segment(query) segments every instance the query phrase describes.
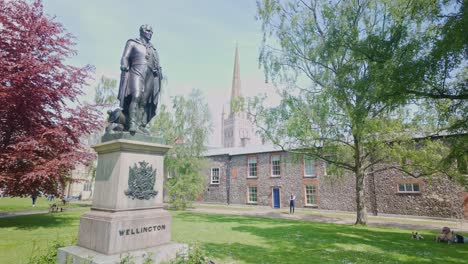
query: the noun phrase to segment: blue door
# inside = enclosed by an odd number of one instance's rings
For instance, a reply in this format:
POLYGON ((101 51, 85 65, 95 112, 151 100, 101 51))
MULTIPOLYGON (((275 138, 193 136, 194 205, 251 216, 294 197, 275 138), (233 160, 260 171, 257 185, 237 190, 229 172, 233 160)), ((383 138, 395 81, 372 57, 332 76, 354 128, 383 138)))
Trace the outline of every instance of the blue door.
POLYGON ((274 208, 280 208, 280 195, 279 188, 274 188, 273 191, 273 202, 274 208))

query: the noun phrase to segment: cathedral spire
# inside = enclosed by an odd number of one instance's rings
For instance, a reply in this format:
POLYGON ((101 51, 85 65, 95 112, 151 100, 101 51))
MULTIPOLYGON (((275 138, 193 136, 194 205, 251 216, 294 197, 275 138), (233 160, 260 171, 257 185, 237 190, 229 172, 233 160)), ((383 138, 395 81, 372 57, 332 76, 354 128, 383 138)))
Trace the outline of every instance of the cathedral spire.
POLYGON ((240 78, 239 59, 238 50, 238 46, 236 43, 235 56, 234 66, 233 75, 232 87, 231 96, 231 114, 233 111, 232 106, 232 102, 233 102, 235 98, 243 96, 241 94, 241 83, 240 78))

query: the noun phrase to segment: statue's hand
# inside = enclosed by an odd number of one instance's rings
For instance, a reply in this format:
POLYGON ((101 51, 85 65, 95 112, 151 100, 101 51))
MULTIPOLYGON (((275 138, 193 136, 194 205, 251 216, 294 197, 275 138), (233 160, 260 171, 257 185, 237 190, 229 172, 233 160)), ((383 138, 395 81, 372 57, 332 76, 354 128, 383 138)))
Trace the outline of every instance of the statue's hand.
POLYGON ((162 68, 160 67, 158 68, 154 70, 153 71, 153 75, 156 77, 160 77, 158 78, 163 79, 162 70, 162 68))
POLYGON ((129 71, 129 67, 125 66, 121 66, 120 69, 121 71, 125 71, 125 72, 129 71))
POLYGON ((159 70, 155 69, 157 70, 153 70, 153 76, 156 77, 160 77, 160 73, 159 70))

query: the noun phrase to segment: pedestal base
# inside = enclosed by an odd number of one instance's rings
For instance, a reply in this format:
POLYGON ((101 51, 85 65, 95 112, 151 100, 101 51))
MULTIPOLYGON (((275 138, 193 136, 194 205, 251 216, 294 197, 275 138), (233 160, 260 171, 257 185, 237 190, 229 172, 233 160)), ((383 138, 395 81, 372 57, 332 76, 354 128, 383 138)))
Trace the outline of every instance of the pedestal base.
POLYGON ((60 248, 57 255, 58 260, 58 264, 112 264, 119 263, 122 259, 127 257, 135 263, 142 263, 149 256, 153 262, 151 262, 157 264, 159 263, 169 261, 175 258, 177 254, 187 254, 188 248, 186 244, 175 243, 171 242, 155 247, 137 250, 122 254, 107 255, 78 246, 72 246, 60 248))
POLYGON ((171 242, 171 215, 166 211, 162 209, 146 209, 144 210, 132 210, 113 212, 96 210, 92 210, 81 217, 78 238, 78 246, 86 248, 107 255, 112 255, 139 249, 152 247, 171 242))

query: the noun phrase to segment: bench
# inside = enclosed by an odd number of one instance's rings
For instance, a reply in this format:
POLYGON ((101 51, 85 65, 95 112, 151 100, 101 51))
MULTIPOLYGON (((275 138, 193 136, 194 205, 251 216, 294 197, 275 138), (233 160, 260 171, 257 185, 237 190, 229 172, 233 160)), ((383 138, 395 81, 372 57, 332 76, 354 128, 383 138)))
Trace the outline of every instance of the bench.
POLYGON ((49 207, 49 213, 59 212, 63 212, 64 208, 65 207, 58 205, 60 204, 54 203, 52 204, 50 204, 49 207))

